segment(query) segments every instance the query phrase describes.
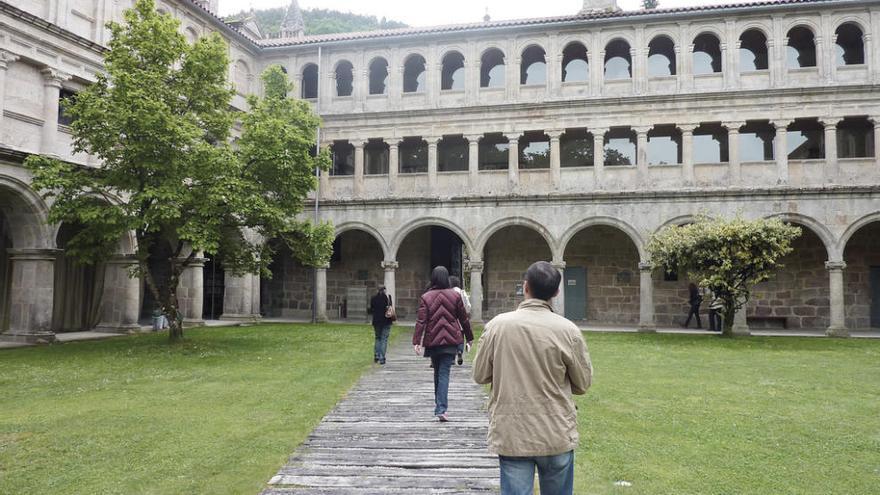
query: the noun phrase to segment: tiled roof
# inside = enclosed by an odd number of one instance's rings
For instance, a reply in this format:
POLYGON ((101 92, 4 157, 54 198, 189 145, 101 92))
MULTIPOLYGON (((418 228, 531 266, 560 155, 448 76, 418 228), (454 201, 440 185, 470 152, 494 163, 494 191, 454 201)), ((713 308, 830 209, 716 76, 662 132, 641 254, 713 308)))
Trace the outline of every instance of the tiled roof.
POLYGON ((794 4, 837 3, 856 3, 857 0, 766 0, 735 4, 723 4, 647 10, 589 13, 561 16, 496 21, 424 27, 416 27, 385 30, 315 35, 292 39, 273 39, 257 40, 258 44, 263 47, 275 47, 309 45, 323 43, 411 36, 481 30, 488 30, 501 28, 584 21, 609 20, 640 17, 708 12, 723 10, 779 6, 794 4))

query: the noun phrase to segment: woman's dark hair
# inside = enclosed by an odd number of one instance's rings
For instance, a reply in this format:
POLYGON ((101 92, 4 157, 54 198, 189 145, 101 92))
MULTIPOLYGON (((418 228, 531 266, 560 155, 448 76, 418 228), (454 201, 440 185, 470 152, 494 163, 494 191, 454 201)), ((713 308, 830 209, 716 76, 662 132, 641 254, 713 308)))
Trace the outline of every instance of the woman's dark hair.
POLYGON ((449 275, 447 268, 443 266, 437 266, 432 270, 431 277, 431 284, 430 289, 446 289, 450 288, 450 284, 449 275))
POLYGON ((454 276, 449 276, 449 283, 451 288, 461 288, 461 281, 459 277, 452 275, 454 276))

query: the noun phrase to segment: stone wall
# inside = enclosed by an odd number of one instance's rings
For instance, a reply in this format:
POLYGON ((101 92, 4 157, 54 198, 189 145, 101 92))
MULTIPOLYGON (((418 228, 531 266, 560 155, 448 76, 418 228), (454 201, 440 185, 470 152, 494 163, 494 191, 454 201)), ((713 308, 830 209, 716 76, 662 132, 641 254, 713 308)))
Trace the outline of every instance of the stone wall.
POLYGON ((399 248, 397 255, 399 266, 395 274, 398 318, 408 320, 415 320, 418 307, 419 299, 430 282, 430 273, 432 269, 430 265, 431 255, 431 231, 429 227, 425 227, 416 230, 408 235, 399 248))
POLYGON ((382 249, 376 240, 368 233, 361 231, 347 231, 339 236, 339 244, 341 251, 338 257, 338 261, 331 261, 330 267, 327 271, 327 316, 332 319, 341 317, 340 309, 345 302, 348 319, 363 321, 367 319, 366 304, 361 301, 348 301, 348 288, 365 288, 367 300, 375 294, 378 287, 384 283, 384 270, 380 267, 383 256, 382 249))
POLYGON ((870 273, 871 267, 880 267, 880 223, 875 222, 864 227, 851 237, 844 252, 844 259, 847 265, 844 274, 846 318, 846 326, 851 329, 866 329, 870 327, 870 315, 872 292, 870 281, 870 273))
POLYGON ((541 260, 550 261, 553 257, 546 242, 538 233, 525 227, 514 226, 505 228, 494 234, 486 244, 483 258, 485 263, 483 284, 485 297, 484 307, 487 311, 482 316, 487 320, 500 313, 514 310, 524 297, 516 294, 516 286, 523 281, 525 272, 532 263, 541 260))
POLYGON ((313 272, 294 259, 289 249, 281 247, 275 254, 270 267, 272 278, 261 278, 261 313, 267 317, 311 317, 313 272))
POLYGON ((575 235, 568 244, 564 257, 567 267, 586 267, 587 283, 586 315, 589 322, 619 324, 637 324, 639 317, 639 291, 638 250, 626 234, 616 228, 605 226, 596 226, 584 230, 575 235))

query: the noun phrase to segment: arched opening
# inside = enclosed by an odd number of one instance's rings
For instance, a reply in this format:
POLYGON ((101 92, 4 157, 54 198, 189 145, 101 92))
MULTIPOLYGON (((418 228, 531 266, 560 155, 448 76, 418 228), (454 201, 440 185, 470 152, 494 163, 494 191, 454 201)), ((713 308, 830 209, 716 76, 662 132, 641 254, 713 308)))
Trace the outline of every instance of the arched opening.
POLYGON ((546 54, 544 49, 536 45, 528 46, 522 53, 521 58, 521 64, 520 85, 542 85, 546 83, 546 54))
POLYGON ((723 127, 720 123, 703 123, 693 131, 693 163, 698 164, 704 163, 708 164, 723 163, 728 162, 729 158, 728 137, 727 129, 723 127))
POLYGON ((413 54, 406 59, 404 64, 403 85, 403 93, 421 93, 426 91, 426 63, 424 57, 417 54, 413 54))
POLYGON ((487 133, 480 139, 479 146, 479 170, 504 170, 508 169, 509 161, 509 141, 503 134, 497 133, 487 133))
POLYGON ((397 259, 399 266, 396 272, 397 309, 399 317, 405 319, 415 319, 420 297, 428 286, 432 269, 437 266, 445 266, 451 275, 458 276, 465 284, 464 265, 467 255, 465 243, 454 231, 442 226, 431 225, 420 227, 408 233, 397 250, 397 259))
POLYGON ((856 65, 860 65, 865 63, 865 54, 863 33, 860 27, 853 23, 845 23, 838 27, 835 32, 835 46, 836 62, 837 66, 856 65))
POLYGON ((206 253, 205 257, 206 259, 203 269, 203 295, 202 318, 206 320, 218 320, 223 313, 223 306, 225 290, 225 271, 220 263, 213 254, 206 253))
POLYGON ((565 316, 572 320, 608 324, 636 324, 639 320, 639 299, 640 281, 638 265, 640 257, 637 247, 626 233, 615 227, 603 225, 593 225, 579 231, 569 241, 565 248, 564 257, 566 263, 564 295, 565 316))
POLYGON ((334 243, 334 251, 327 274, 327 313, 330 318, 343 318, 365 322, 370 298, 377 292, 379 286, 384 285, 384 271, 381 265, 384 255, 381 245, 378 240, 369 233, 361 230, 348 230, 338 235, 334 243))
POLYGON ((607 44, 605 51, 604 70, 604 79, 610 81, 615 80, 630 79, 632 76, 632 70, 631 49, 629 43, 621 39, 616 39, 607 44))
MULTIPOLYGON (((312 269, 301 264, 294 256, 287 244, 279 239, 271 239, 267 244, 272 253, 272 260, 268 267, 272 277, 260 277, 260 314, 268 318, 312 318, 314 273, 312 269)), ((328 310, 328 317, 337 317, 339 313, 333 313, 328 310)))
POLYGON ((582 167, 593 166, 594 154, 594 140, 593 135, 583 128, 576 128, 572 129, 566 129, 565 133, 560 137, 560 162, 561 167, 582 167))
POLYGON ((428 145, 426 141, 420 137, 406 137, 401 142, 399 146, 399 172, 403 174, 416 173, 428 173, 428 145))
POLYGON ((720 73, 722 69, 722 62, 720 41, 717 36, 711 33, 702 33, 695 38, 693 44, 693 73, 696 75, 705 74, 720 73))
POLYGON ((438 144, 438 172, 445 172, 468 171, 469 148, 469 144, 465 138, 461 135, 450 135, 442 138, 438 144))
POLYGON ((608 166, 631 165, 636 165, 637 143, 637 137, 635 131, 629 127, 613 127, 605 134, 604 143, 604 165, 608 166))
POLYGON ((528 227, 519 225, 512 225, 503 228, 492 234, 486 243, 483 252, 484 269, 483 274, 483 315, 486 320, 500 313, 514 310, 523 299, 522 284, 527 268, 536 261, 551 261, 552 253, 549 245, 540 233, 528 227))
POLYGON ((9 301, 11 285, 11 262, 8 250, 13 248, 9 223, 1 208, 0 210, 0 333, 5 332, 8 328, 9 301))
POLYGON ((302 71, 301 94, 301 99, 318 99, 318 66, 315 64, 307 64, 302 71))
POLYGON ((874 129, 873 123, 867 117, 846 117, 837 126, 837 149, 839 158, 869 158, 875 156, 874 129))
POLYGON ((814 33, 809 28, 802 26, 793 27, 788 33, 787 38, 786 57, 788 69, 794 69, 812 67, 816 67, 816 50, 814 33))
POLYGON ((496 48, 492 48, 483 53, 481 60, 481 70, 480 88, 503 88, 505 85, 505 57, 503 52, 496 48))
POLYGON ((104 264, 84 264, 66 253, 68 243, 82 230, 77 226, 65 222, 60 228, 56 240, 56 245, 60 251, 55 262, 55 276, 52 332, 85 331, 95 327, 101 321, 101 301, 104 285, 104 264))
POLYGON ((843 256, 846 266, 844 273, 844 277, 846 316, 846 327, 852 329, 871 329, 875 331, 880 327, 880 221, 874 221, 858 229, 848 240, 844 248, 843 256))
POLYGON ((390 147, 381 139, 369 139, 364 148, 365 166, 364 175, 388 175, 389 169, 390 147))
POLYGON ((349 176, 354 174, 354 146, 347 141, 334 141, 330 146, 331 154, 332 166, 330 170, 330 175, 335 176, 349 176))
POLYGON ((519 157, 518 161, 520 169, 542 169, 550 167, 550 138, 542 131, 530 131, 525 133, 520 137, 518 147, 519 157))
POLYGON ((587 48, 581 42, 571 42, 563 49, 562 68, 562 82, 585 82, 589 81, 589 64, 587 48))
POLYGON ((773 145, 775 136, 775 128, 767 121, 748 121, 744 126, 740 128, 739 137, 739 157, 741 162, 771 161, 774 160, 774 149, 773 145))
POLYGON ((677 164, 682 163, 682 135, 679 129, 674 125, 657 125, 648 132, 648 142, 647 157, 649 165, 660 165, 677 164))
POLYGON ((803 234, 792 242, 793 252, 779 261, 783 266, 770 279, 755 286, 747 310, 747 319, 750 329, 826 329, 830 324, 829 279, 825 263, 828 259, 827 249, 820 237, 806 226, 801 226, 803 234))
POLYGON ((740 61, 740 72, 745 72, 761 70, 767 70, 769 66, 768 63, 768 56, 767 39, 763 32, 757 29, 749 29, 742 33, 740 37, 740 47, 739 51, 740 61))
POLYGON ((387 85, 389 73, 388 68, 388 63, 386 59, 380 57, 373 60, 369 66, 369 95, 382 95, 387 94, 387 85))
POLYGON ((441 80, 441 90, 465 90, 465 71, 464 56, 455 50, 446 54, 442 59, 441 80))
POLYGON ((336 97, 348 97, 353 95, 353 66, 348 60, 343 60, 338 63, 335 70, 336 90, 336 97))
POLYGON ((676 65, 675 44, 668 36, 655 36, 648 45, 648 73, 649 77, 663 77, 676 75, 676 65))
MULTIPOLYGON (((170 262, 173 255, 172 247, 167 241, 161 240, 157 240, 150 245, 147 264, 150 275, 160 293, 168 286, 171 274, 170 269, 170 262)), ((140 319, 149 322, 155 311, 161 310, 162 304, 156 298, 149 286, 145 276, 141 283, 142 299, 140 319)))
POLYGON ((811 119, 797 119, 788 126, 787 138, 788 158, 793 160, 816 159, 820 159, 825 158, 824 127, 816 118, 811 119))

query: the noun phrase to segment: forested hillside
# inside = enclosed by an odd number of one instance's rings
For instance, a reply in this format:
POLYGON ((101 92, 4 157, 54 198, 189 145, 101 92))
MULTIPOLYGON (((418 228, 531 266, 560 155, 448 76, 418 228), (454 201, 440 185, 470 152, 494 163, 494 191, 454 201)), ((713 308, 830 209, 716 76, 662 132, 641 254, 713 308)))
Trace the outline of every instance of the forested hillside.
MULTIPOLYGON (((306 35, 364 31, 399 28, 408 26, 400 22, 383 19, 378 19, 374 16, 366 16, 325 9, 303 9, 303 15, 306 35)), ((285 6, 269 9, 255 10, 257 22, 266 37, 277 35, 286 10, 285 6)), ((227 20, 240 19, 248 15, 248 12, 243 11, 227 18, 227 20)))

